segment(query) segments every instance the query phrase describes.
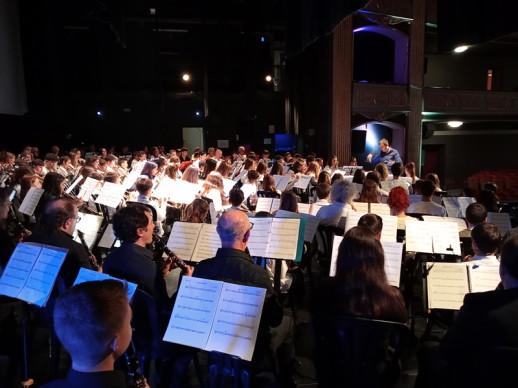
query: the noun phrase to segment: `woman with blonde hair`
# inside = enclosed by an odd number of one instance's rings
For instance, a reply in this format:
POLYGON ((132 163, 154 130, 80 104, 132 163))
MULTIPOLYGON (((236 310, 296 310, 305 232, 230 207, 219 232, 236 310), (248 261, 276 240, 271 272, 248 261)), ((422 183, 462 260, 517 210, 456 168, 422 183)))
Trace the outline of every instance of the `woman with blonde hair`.
POLYGON ((214 208, 217 212, 223 210, 223 205, 227 205, 228 201, 225 196, 224 191, 223 180, 220 174, 215 172, 209 174, 204 182, 200 192, 201 197, 205 197, 211 199, 214 204, 214 208))

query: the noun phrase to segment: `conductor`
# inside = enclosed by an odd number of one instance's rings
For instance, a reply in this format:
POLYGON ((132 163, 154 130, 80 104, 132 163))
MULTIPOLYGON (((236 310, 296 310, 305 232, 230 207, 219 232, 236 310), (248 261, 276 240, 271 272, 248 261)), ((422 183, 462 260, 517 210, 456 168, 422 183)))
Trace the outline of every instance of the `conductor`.
POLYGON ((402 160, 397 150, 390 147, 387 139, 384 138, 379 141, 379 145, 380 151, 375 154, 371 153, 367 156, 366 161, 370 163, 384 163, 390 168, 394 163, 398 162, 402 163, 402 160))

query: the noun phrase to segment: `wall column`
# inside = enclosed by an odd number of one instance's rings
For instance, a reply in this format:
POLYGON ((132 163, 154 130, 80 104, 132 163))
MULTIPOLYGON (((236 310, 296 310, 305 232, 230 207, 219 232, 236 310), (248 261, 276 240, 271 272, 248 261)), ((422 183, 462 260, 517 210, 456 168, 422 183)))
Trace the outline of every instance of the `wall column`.
POLYGON ((408 118, 408 125, 406 153, 405 162, 415 161, 418 175, 420 175, 420 168, 422 141, 422 118, 423 96, 424 70, 425 23, 425 0, 413 0, 412 16, 413 20, 411 24, 410 39, 410 63, 409 86, 409 104, 410 112, 408 118))
POLYGON ((353 53, 354 42, 352 16, 351 14, 339 24, 332 33, 332 109, 331 154, 337 155, 340 164, 344 165, 348 164, 351 154, 350 142, 351 138, 352 94, 353 60, 353 53))

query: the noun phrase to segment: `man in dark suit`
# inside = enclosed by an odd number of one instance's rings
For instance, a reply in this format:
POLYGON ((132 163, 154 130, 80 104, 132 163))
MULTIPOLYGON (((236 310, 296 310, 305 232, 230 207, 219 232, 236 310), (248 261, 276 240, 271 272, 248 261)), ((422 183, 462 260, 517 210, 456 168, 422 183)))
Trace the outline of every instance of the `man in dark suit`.
POLYGON ((40 219, 33 234, 27 238, 27 242, 34 242, 64 248, 69 249, 60 273, 68 289, 73 283, 81 267, 89 269, 93 269, 92 264, 84 247, 79 243, 73 240, 73 235, 76 225, 79 220, 77 205, 71 200, 64 198, 56 198, 49 201, 46 205, 40 217, 40 219))
POLYGON ((440 359, 430 355, 433 351, 421 358, 418 382, 426 382, 431 386, 448 386, 457 387, 462 386, 477 387, 500 386, 510 386, 506 380, 517 373, 508 365, 518 365, 518 235, 507 240, 503 246, 500 267, 501 284, 497 290, 480 293, 467 294, 456 321, 441 340, 439 348, 440 359), (430 384, 430 380, 437 378, 441 380, 430 384))

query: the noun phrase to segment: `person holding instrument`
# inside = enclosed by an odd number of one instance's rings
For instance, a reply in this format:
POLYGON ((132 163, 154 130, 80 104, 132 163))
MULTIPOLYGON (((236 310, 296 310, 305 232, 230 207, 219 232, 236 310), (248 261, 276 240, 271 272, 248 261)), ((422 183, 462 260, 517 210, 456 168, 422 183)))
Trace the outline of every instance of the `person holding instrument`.
POLYGON ((390 147, 387 139, 382 138, 379 143, 380 151, 375 154, 371 153, 367 156, 366 161, 370 163, 382 163, 386 164, 389 169, 394 163, 398 162, 402 163, 402 160, 397 150, 390 147))

